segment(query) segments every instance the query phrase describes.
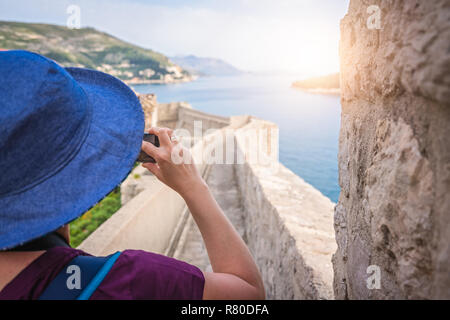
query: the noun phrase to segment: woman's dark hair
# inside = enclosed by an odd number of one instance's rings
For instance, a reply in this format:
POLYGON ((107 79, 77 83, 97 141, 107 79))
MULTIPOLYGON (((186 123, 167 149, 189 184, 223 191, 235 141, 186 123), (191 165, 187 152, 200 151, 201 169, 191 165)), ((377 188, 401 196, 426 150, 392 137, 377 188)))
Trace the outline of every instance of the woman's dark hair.
POLYGON ((60 246, 65 247, 71 247, 66 241, 66 239, 57 232, 53 231, 40 237, 20 245, 3 251, 34 251, 47 250, 56 247, 60 246))

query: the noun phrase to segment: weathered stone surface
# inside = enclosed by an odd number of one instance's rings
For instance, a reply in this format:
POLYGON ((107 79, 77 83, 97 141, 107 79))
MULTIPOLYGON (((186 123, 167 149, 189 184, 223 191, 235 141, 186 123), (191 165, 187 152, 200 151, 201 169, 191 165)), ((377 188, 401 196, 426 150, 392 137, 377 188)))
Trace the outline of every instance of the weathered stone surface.
POLYGON ((122 182, 121 187, 121 202, 122 206, 124 205, 133 198, 139 194, 139 193, 153 185, 155 177, 145 168, 140 165, 133 169, 129 176, 122 182))
POLYGON ((145 130, 147 131, 152 125, 152 116, 156 109, 158 105, 155 94, 138 94, 138 97, 140 101, 142 108, 144 112, 145 122, 145 130))
MULTIPOLYGON (((236 165, 236 175, 245 211, 245 239, 261 272, 266 290, 268 299, 333 299, 332 281, 333 273, 331 260, 332 254, 336 249, 336 244, 333 232, 333 212, 334 204, 317 190, 278 162, 264 165, 247 157, 246 163, 236 165)), ((249 124, 236 131, 236 139, 240 150, 245 150, 245 138, 248 131, 273 126, 270 122, 252 119, 249 124)))
POLYGON ((433 176, 428 159, 420 154, 418 143, 414 136, 412 129, 400 119, 397 123, 389 120, 380 120, 377 125, 375 150, 372 164, 367 170, 367 180, 364 197, 367 201, 363 203, 371 230, 371 236, 375 250, 373 254, 371 263, 384 266, 386 271, 383 275, 382 282, 387 294, 394 296, 398 286, 406 297, 427 298, 431 292, 431 283, 432 267, 431 263, 433 224, 431 217, 433 202, 433 176), (393 283, 397 284, 391 288, 393 283))
POLYGON ((334 219, 338 249, 333 257, 335 294, 338 299, 450 298, 450 167, 450 52, 449 48, 450 30, 450 3, 446 1, 351 1, 348 13, 341 23, 341 42, 340 46, 341 64, 342 106, 339 159, 339 180, 341 192, 334 219), (368 16, 367 9, 370 5, 378 5, 381 10, 381 30, 369 29, 366 24, 368 16), (379 266, 381 271, 381 289, 368 289, 366 281, 370 275, 366 272, 369 265, 379 266))
POLYGON ((188 103, 184 102, 172 102, 170 103, 159 103, 157 108, 156 119, 158 126, 162 127, 166 127, 174 129, 177 125, 179 119, 179 115, 180 107, 188 108, 190 109, 192 108, 188 103))
MULTIPOLYGON (((243 210, 240 191, 238 188, 235 176, 235 166, 222 164, 211 165, 210 171, 206 178, 206 181, 214 197, 225 214, 243 239, 246 240, 245 231, 246 227, 245 222, 245 211, 243 210)), ((210 271, 212 270, 204 242, 199 230, 191 215, 180 240, 176 251, 173 257, 192 264, 204 271, 210 271)))
MULTIPOLYGON (((155 94, 137 94, 144 112, 145 120, 145 130, 149 130, 151 126, 159 125, 157 126, 164 127, 175 128, 179 119, 180 109, 192 109, 189 103, 185 102, 157 103, 157 99, 155 94)), ((196 111, 200 113, 200 111, 196 111)), ((214 117, 213 115, 210 116, 214 117)))
POLYGON ((379 96, 394 96, 406 92, 432 100, 450 106, 450 52, 449 48, 450 30, 450 2, 446 0, 423 1, 417 0, 352 0, 348 12, 341 22, 341 41, 340 46, 342 71, 346 73, 341 76, 341 85, 343 100, 357 99, 362 96, 371 101, 375 101, 379 96), (366 26, 370 15, 366 9, 373 5, 380 7, 381 29, 371 29, 366 26))

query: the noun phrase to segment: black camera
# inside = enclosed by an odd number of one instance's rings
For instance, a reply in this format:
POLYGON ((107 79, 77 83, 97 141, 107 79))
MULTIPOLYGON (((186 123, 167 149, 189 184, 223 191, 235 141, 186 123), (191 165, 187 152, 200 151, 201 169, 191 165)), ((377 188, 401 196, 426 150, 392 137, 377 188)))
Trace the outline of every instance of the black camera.
MULTIPOLYGON (((157 136, 153 134, 145 133, 143 139, 143 140, 151 143, 157 147, 161 146, 160 145, 159 140, 157 136)), ((141 149, 141 151, 138 157, 137 161, 145 163, 150 162, 152 163, 156 163, 156 161, 150 156, 143 151, 141 149)))

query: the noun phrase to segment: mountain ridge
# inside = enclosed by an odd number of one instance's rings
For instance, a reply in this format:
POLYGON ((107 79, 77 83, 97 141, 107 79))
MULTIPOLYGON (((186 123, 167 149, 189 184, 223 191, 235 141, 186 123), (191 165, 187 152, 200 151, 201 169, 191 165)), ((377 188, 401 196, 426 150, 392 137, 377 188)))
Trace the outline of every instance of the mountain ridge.
POLYGON ((160 53, 150 49, 146 49, 130 43, 107 33, 89 27, 78 29, 70 29, 64 26, 50 24, 7 21, 0 21, 0 49, 21 49, 36 52, 54 60, 65 67, 80 67, 93 69, 108 73, 128 83, 163 83, 182 82, 192 80, 192 75, 186 70, 174 63, 167 57, 160 53))

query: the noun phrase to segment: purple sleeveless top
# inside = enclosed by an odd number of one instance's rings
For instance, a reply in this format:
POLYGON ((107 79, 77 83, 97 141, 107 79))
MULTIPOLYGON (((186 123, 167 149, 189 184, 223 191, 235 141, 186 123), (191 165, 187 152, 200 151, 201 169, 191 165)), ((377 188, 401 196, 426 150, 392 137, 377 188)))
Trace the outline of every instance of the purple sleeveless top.
MULTIPOLYGON (((203 295, 204 281, 203 273, 196 267, 181 261, 158 254, 137 250, 125 250, 121 254, 103 281, 91 297, 90 300, 113 299, 184 299, 201 300, 203 295)), ((55 247, 45 252, 24 269, 0 291, 0 300, 7 299, 38 299, 46 287, 67 264, 76 256, 88 254, 80 250, 62 247, 55 247)))

